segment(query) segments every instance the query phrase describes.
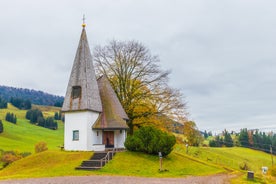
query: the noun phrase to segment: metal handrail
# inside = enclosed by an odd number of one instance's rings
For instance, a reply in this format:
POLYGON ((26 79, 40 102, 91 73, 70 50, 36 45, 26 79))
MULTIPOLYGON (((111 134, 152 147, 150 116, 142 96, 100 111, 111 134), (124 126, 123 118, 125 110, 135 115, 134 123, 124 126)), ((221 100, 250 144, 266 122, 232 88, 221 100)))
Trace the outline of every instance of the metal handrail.
POLYGON ((122 150, 119 148, 113 148, 112 151, 108 151, 106 156, 104 158, 100 159, 100 165, 101 169, 103 166, 103 162, 104 162, 106 166, 106 163, 110 161, 111 159, 110 158, 110 154, 112 154, 112 158, 111 156, 112 159, 114 155, 114 153, 119 152, 122 150))
POLYGON ((100 165, 102 169, 103 166, 102 165, 104 160, 105 164, 106 166, 107 161, 108 163, 110 159, 110 155, 109 157, 110 153, 112 153, 112 159, 114 155, 114 151, 115 153, 116 151, 114 147, 112 151, 108 151, 106 156, 99 161, 101 161, 101 165, 100 165))

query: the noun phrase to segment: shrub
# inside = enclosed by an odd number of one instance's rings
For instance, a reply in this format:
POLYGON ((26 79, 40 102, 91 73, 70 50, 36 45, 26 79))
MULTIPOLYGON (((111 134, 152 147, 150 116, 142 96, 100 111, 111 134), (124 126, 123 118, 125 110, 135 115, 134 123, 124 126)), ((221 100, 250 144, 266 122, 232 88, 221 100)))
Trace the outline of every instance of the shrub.
POLYGON ((146 153, 156 155, 159 153, 157 152, 162 152, 162 155, 165 156, 169 154, 173 149, 173 147, 176 142, 176 140, 174 136, 164 132, 151 126, 145 126, 134 132, 133 136, 128 136, 125 142, 125 146, 128 150, 133 151, 143 152, 146 153))
POLYGON ((6 152, 8 153, 4 153, 2 156, 1 161, 5 163, 5 164, 9 164, 13 162, 22 158, 22 156, 17 154, 13 152, 6 152))
POLYGON ((28 152, 20 153, 16 151, 6 151, 0 150, 1 160, 1 162, 5 163, 4 164, 3 166, 5 167, 15 161, 20 160, 20 159, 28 156, 32 154, 28 152))
POLYGON ((35 153, 43 152, 44 151, 48 150, 47 143, 46 143, 42 141, 40 142, 38 142, 35 146, 35 153))

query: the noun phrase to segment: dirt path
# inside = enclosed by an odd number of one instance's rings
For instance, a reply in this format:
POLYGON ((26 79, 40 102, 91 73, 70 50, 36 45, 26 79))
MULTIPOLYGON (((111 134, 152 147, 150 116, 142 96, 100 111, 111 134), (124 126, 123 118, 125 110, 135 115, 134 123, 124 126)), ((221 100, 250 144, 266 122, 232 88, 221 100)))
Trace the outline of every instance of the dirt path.
POLYGON ((147 178, 137 177, 115 176, 76 176, 64 177, 42 178, 30 179, 14 180, 10 180, 0 181, 0 184, 99 184, 97 183, 106 184, 129 184, 127 183, 136 184, 161 184, 165 183, 182 184, 228 184, 229 179, 234 176, 233 175, 221 174, 219 175, 193 177, 193 176, 185 178, 147 178))

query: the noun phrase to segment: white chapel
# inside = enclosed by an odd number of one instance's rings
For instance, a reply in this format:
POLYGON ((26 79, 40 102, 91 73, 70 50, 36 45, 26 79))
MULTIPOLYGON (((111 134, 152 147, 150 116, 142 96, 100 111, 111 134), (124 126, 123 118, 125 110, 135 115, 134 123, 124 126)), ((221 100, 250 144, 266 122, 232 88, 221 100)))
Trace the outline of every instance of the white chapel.
POLYGON ((72 68, 62 109, 65 115, 64 136, 64 150, 87 151, 102 151, 106 148, 124 148, 124 144, 126 137, 126 131, 128 127, 126 123, 128 117, 107 78, 108 77, 103 76, 97 79, 96 77, 91 54, 85 30, 86 24, 82 24, 82 32, 72 68))

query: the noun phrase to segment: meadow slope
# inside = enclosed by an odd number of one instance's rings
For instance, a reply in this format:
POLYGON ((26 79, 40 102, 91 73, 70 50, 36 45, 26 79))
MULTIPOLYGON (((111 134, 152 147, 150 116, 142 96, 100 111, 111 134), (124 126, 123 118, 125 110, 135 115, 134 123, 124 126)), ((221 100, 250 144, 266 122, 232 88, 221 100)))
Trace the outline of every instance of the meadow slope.
MULTIPOLYGON (((102 169, 97 171, 81 171, 75 170, 76 166, 80 165, 81 161, 89 158, 94 152, 73 152, 61 151, 60 147, 63 143, 64 126, 62 122, 58 120, 58 130, 50 130, 30 124, 25 118, 26 111, 18 109, 9 104, 7 109, 0 109, 0 119, 2 119, 4 126, 4 133, 0 133, 0 150, 11 150, 21 152, 31 152, 32 155, 15 162, 4 169, 0 171, 0 179, 19 178, 29 178, 46 177, 63 176, 96 175, 113 175, 132 176, 155 177, 181 177, 192 176, 211 175, 221 173, 236 173, 239 177, 233 180, 232 183, 271 183, 276 182, 275 178, 261 174, 261 166, 271 166, 271 155, 263 152, 240 147, 226 148, 194 147, 190 147, 188 152, 186 152, 186 147, 178 143, 171 154, 163 160, 163 172, 159 172, 159 157, 141 153, 129 152, 118 153, 110 163, 102 169), (255 172, 256 179, 252 181, 247 181, 246 172, 239 169, 243 164, 247 164, 251 170, 255 172), (42 141, 46 142, 49 150, 41 153, 34 153, 34 147, 36 143, 42 141), (4 120, 7 112, 15 113, 17 117, 17 124, 15 125, 4 120)), ((43 106, 33 106, 42 110, 45 117, 53 116, 55 112, 59 112, 59 108, 43 106)))

